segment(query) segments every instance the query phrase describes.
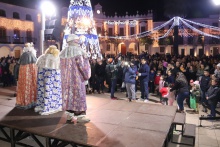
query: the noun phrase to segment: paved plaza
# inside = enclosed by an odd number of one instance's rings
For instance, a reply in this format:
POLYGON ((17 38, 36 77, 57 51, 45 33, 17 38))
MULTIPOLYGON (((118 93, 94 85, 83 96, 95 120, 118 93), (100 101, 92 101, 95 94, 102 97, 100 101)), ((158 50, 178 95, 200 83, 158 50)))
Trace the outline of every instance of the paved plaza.
MULTIPOLYGON (((209 121, 204 120, 202 123, 203 127, 197 127, 196 130, 196 147, 220 147, 220 121, 209 121)), ((5 108, 8 107, 13 107, 15 104, 15 97, 13 97, 14 91, 15 91, 15 87, 10 87, 6 88, 0 88, 0 110, 5 108)), ((200 111, 199 114, 192 114, 186 113, 186 123, 195 124, 198 126, 200 124, 199 117, 201 115, 207 115, 200 111)), ((88 98, 92 98, 96 99, 96 101, 100 99, 109 99, 110 95, 109 93, 105 93, 103 94, 90 94, 89 93, 88 98)), ((125 96, 125 93, 118 92, 114 95, 121 99, 117 101, 125 101, 129 103, 125 96)), ((29 144, 33 146, 39 146, 31 139, 33 138, 28 138, 22 141, 23 142, 29 144)), ((150 97, 151 101, 148 102, 154 104, 159 100, 157 97, 151 95, 150 97)), ((10 147, 10 144, 3 141, 0 141, 0 147, 10 147)), ((191 140, 185 139, 181 139, 181 137, 178 137, 178 132, 176 132, 175 140, 182 140, 183 142, 187 142, 191 140)), ((184 145, 180 145, 169 143, 169 147, 184 147, 184 145)), ((131 102, 134 103, 143 103, 142 101, 138 101, 136 102, 131 102)), ((140 93, 138 91, 137 93, 137 97, 140 97, 140 93)), ((44 140, 45 138, 38 137, 41 139, 39 140, 44 140)), ((160 106, 162 104, 156 103, 160 106)), ((188 111, 190 109, 184 108, 188 111)), ((1 137, 3 135, 1 134, 0 134, 1 137)), ((91 117, 91 121, 93 121, 92 119, 91 117)), ((88 114, 89 116, 89 111, 88 114)), ((18 146, 20 145, 15 145, 18 146)))

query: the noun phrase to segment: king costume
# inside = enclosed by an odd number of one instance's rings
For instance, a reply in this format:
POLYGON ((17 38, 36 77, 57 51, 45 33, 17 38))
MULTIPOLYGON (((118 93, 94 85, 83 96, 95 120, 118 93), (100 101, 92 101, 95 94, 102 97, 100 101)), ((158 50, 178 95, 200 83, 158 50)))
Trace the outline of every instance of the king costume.
POLYGON ((38 68, 37 87, 37 105, 35 108, 35 112, 39 112, 42 115, 47 115, 55 113, 59 111, 62 111, 62 101, 61 82, 60 61, 59 55, 60 51, 58 50, 56 46, 51 46, 46 50, 45 54, 41 55, 38 59, 36 65, 37 63, 38 68))
MULTIPOLYGON (((80 46, 79 42, 79 38, 78 36, 74 34, 70 34, 67 39, 68 45, 65 49, 61 51, 60 55, 61 61, 61 72, 62 90, 63 106, 63 110, 67 110, 67 120, 71 120, 73 116, 84 117, 86 113, 87 108, 86 101, 86 96, 85 81, 86 81, 90 78, 91 74, 91 70, 89 60, 87 56, 87 54, 80 46)), ((87 123, 90 119, 84 119, 87 123)))
POLYGON ((34 48, 32 43, 26 43, 24 49, 23 48, 23 53, 20 58, 19 63, 20 64, 18 81, 17 92, 16 103, 16 107, 24 109, 28 109, 33 107, 35 106, 36 98, 36 88, 37 72, 36 59, 37 61, 36 55, 36 51, 34 48))

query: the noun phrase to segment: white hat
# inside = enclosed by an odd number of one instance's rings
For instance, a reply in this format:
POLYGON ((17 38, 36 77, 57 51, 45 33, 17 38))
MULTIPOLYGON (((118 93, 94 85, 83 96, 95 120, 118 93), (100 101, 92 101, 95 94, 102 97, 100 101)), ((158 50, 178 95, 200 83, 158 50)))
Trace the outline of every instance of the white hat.
POLYGON ((193 82, 195 85, 199 85, 199 81, 195 81, 193 82))
POLYGON ((220 63, 219 64, 218 62, 217 67, 220 67, 220 63))
POLYGON ((67 39, 67 43, 68 42, 75 40, 78 40, 80 38, 78 36, 74 34, 70 34, 67 39))

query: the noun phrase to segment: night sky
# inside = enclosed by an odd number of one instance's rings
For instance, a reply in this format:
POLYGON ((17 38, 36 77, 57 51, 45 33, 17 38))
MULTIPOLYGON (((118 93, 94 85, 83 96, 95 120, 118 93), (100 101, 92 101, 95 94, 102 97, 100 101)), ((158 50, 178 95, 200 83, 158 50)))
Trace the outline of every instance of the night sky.
MULTIPOLYGON (((118 0, 91 0, 91 2, 93 6, 99 3, 103 6, 103 11, 108 15, 112 15, 116 12, 120 15, 125 15, 126 11, 127 12, 131 15, 133 15, 137 13, 139 10, 139 14, 143 14, 148 12, 146 11, 153 9, 154 11, 154 20, 166 20, 167 18, 163 15, 164 9, 164 4, 166 0, 118 0)), ((220 7, 214 6, 214 5, 211 0, 190 0, 190 4, 189 13, 187 17, 189 18, 194 17, 206 17, 210 14, 217 14, 218 12, 218 8, 220 11, 220 7)), ((21 6, 32 8, 38 8, 39 6, 40 0, 0 0, 0 2, 3 2, 21 6)), ((51 0, 55 2, 60 8, 60 6, 64 6, 68 7, 70 2, 70 0, 51 0)))

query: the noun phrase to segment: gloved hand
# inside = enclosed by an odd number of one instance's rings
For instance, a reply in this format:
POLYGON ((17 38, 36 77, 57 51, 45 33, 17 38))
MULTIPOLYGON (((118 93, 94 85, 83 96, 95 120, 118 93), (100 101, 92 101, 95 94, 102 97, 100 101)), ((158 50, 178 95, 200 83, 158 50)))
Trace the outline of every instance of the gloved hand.
POLYGON ((138 76, 141 76, 141 73, 138 73, 138 76))
POLYGON ((130 67, 129 63, 127 66, 128 67, 130 67))

